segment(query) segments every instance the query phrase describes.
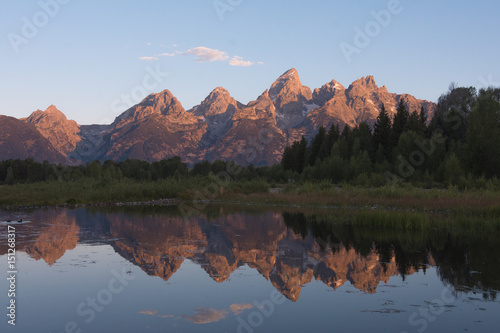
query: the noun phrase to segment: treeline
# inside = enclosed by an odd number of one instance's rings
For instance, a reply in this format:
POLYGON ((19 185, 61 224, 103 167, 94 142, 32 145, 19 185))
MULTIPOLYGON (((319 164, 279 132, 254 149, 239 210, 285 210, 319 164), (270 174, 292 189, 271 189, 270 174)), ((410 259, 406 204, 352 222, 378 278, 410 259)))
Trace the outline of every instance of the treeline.
POLYGON ((196 164, 191 168, 178 157, 168 159, 152 163, 131 159, 120 162, 108 160, 103 163, 96 161, 82 165, 75 166, 57 165, 45 161, 41 163, 35 161, 31 158, 23 160, 5 160, 0 162, 0 184, 12 185, 22 183, 33 183, 50 181, 74 182, 83 181, 88 179, 97 181, 104 185, 110 184, 126 179, 141 182, 149 182, 173 178, 177 179, 215 176, 223 173, 230 176, 230 180, 241 181, 248 181, 258 179, 272 181, 277 177, 278 181, 285 180, 281 165, 257 168, 252 165, 245 167, 238 166, 233 163, 219 160, 212 163, 206 161, 196 164), (229 175, 226 170, 233 170, 229 175))
POLYGON ((35 161, 31 158, 24 160, 7 160, 0 162, 0 180, 3 184, 32 183, 48 181, 79 181, 87 179, 92 179, 106 183, 106 182, 119 181, 125 178, 141 181, 149 181, 169 178, 174 177, 178 178, 187 176, 188 172, 187 164, 183 163, 179 157, 175 157, 170 159, 152 163, 136 160, 126 160, 122 162, 116 162, 109 160, 101 164, 98 160, 84 165, 75 166, 57 165, 45 161, 41 163, 35 161))
POLYGON ((345 183, 364 186, 382 186, 394 181, 410 182, 419 187, 439 187, 453 185, 463 188, 479 188, 500 175, 500 88, 491 88, 478 91, 473 88, 459 88, 451 86, 449 91, 440 97, 434 117, 428 122, 425 110, 408 110, 402 100, 392 120, 383 104, 373 129, 364 122, 353 128, 334 125, 327 130, 321 126, 317 135, 309 143, 304 137, 285 150, 280 164, 257 168, 252 165, 244 167, 226 161, 202 162, 190 168, 177 157, 151 163, 137 160, 93 162, 77 166, 54 165, 47 162, 39 163, 32 159, 20 160, 0 161, 0 184, 33 183, 51 181, 76 182, 88 180, 98 181, 102 185, 108 185, 126 179, 141 182, 152 182, 164 179, 201 177, 205 178, 223 174, 233 181, 265 181, 269 183, 287 183, 291 181, 326 181, 332 183, 345 183))
POLYGON ((409 111, 401 99, 392 120, 383 104, 373 129, 363 122, 354 128, 346 126, 341 130, 337 124, 332 126, 327 130, 321 126, 318 133, 309 144, 304 137, 285 150, 281 163, 290 178, 296 180, 329 180, 336 183, 347 182, 357 185, 380 186, 395 181, 407 181, 419 186, 429 187, 448 185, 456 185, 462 188, 479 187, 488 180, 500 176, 500 88, 481 89, 478 93, 475 88, 456 87, 452 85, 447 93, 440 97, 435 115, 429 123, 424 109, 409 111))

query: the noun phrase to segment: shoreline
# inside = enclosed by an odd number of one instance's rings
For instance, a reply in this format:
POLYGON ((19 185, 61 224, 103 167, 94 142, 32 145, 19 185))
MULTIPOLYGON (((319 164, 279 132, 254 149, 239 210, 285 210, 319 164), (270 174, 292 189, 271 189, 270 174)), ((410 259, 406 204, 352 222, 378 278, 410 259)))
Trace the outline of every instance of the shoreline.
POLYGON ((109 201, 82 203, 71 203, 63 202, 51 204, 24 204, 0 205, 1 210, 26 210, 44 208, 68 208, 72 209, 87 207, 155 207, 209 205, 251 206, 329 210, 358 210, 399 211, 432 213, 469 212, 473 213, 491 210, 500 211, 500 193, 487 193, 475 191, 454 192, 444 189, 399 189, 402 195, 395 194, 391 196, 376 195, 377 188, 357 188, 345 190, 336 187, 337 195, 329 195, 318 191, 310 193, 282 193, 273 189, 267 193, 252 193, 248 194, 234 193, 220 195, 212 199, 200 200, 173 198, 168 198, 148 200, 120 201, 109 201), (409 191, 433 192, 431 196, 423 197, 409 191))

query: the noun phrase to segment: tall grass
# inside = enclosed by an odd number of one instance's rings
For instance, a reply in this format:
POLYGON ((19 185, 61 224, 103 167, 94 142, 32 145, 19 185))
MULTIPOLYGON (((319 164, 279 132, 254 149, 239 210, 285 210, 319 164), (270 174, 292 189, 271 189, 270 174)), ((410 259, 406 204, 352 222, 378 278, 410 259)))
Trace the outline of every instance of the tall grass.
POLYGON ((147 182, 143 183, 130 180, 124 180, 106 184, 88 179, 84 181, 74 182, 45 182, 30 184, 20 184, 0 187, 0 206, 33 206, 54 205, 67 203, 70 204, 89 204, 109 202, 118 202, 145 201, 166 198, 176 198, 182 191, 199 186, 195 180, 184 180, 168 179, 155 182, 147 182))
POLYGON ((269 193, 269 183, 260 180, 222 183, 218 183, 208 177, 199 176, 180 179, 172 178, 156 181, 142 182, 129 179, 124 179, 120 181, 110 181, 106 182, 90 179, 74 182, 60 182, 56 181, 27 184, 5 185, 0 186, 0 206, 43 206, 63 204, 88 204, 145 201, 176 198, 183 200, 201 199, 205 198, 210 199, 219 198, 223 193, 227 197, 237 194, 269 193))

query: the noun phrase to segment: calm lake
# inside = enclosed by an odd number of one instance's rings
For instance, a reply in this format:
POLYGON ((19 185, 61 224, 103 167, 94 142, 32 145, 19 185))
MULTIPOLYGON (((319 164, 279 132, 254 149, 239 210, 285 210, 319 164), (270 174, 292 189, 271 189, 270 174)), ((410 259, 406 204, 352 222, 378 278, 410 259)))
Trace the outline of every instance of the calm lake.
POLYGON ((0 211, 0 266, 1 270, 0 293, 2 309, 0 332, 240 332, 500 332, 500 249, 497 234, 489 232, 457 232, 441 229, 408 232, 383 229, 367 229, 347 223, 326 223, 326 215, 336 215, 335 210, 323 215, 279 208, 243 208, 210 206, 197 214, 185 215, 176 207, 123 207, 119 208, 39 209, 20 212, 0 211), (9 297, 8 235, 8 225, 15 227, 16 270, 15 297, 9 297), (8 323, 9 301, 15 299, 15 327, 8 323))

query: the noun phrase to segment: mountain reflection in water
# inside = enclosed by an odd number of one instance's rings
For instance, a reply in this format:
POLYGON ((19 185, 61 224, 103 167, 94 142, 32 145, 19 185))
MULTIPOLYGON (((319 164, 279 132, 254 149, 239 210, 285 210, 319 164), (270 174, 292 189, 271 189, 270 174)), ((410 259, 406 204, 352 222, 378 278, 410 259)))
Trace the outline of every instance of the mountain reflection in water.
MULTIPOLYGON (((456 292, 474 290, 482 293, 484 299, 495 299, 500 288, 500 249, 496 243, 497 235, 486 233, 457 233, 447 230, 400 231, 362 228, 348 223, 329 223, 321 216, 275 210, 242 212, 236 209, 213 207, 200 216, 182 217, 176 207, 143 208, 86 209, 38 209, 30 213, 30 222, 16 225, 19 237, 16 249, 37 260, 42 259, 51 266, 68 251, 75 248, 78 243, 93 244, 109 244, 118 254, 150 275, 168 281, 187 259, 203 268, 215 282, 224 283, 239 266, 247 265, 256 270, 287 298, 295 302, 299 299, 302 287, 315 279, 336 290, 347 282, 362 292, 376 294, 379 284, 399 275, 404 278, 434 265, 442 282, 453 287, 456 292)), ((7 253, 6 235, 0 235, 0 256, 7 253)))

